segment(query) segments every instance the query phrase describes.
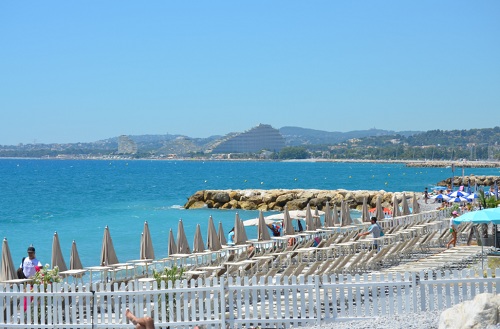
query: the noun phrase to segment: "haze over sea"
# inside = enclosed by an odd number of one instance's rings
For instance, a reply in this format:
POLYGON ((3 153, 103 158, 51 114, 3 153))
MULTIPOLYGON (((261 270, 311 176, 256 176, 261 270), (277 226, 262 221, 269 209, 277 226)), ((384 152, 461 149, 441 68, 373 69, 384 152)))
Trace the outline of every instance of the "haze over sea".
MULTIPOLYGON (((356 189, 421 192, 427 186, 432 186, 439 181, 452 175, 450 168, 409 168, 402 164, 314 162, 192 161, 30 160, 26 159, 1 159, 0 164, 0 237, 7 237, 16 267, 25 254, 27 247, 32 243, 36 248, 38 258, 44 263, 50 263, 52 239, 54 231, 58 232, 62 250, 68 266, 72 240, 76 241, 79 253, 84 266, 98 265, 104 228, 108 224, 119 261, 125 261, 139 258, 139 246, 144 220, 149 222, 156 258, 167 257, 168 231, 172 228, 176 237, 178 220, 182 217, 188 240, 192 243, 196 224, 200 222, 205 241, 208 217, 212 214, 216 226, 221 220, 226 234, 232 226, 236 211, 208 209, 188 210, 181 209, 188 197, 198 190, 209 189, 356 189)), ((465 168, 465 175, 499 175, 499 168, 465 168)), ((258 211, 239 211, 241 219, 257 218, 258 211)), ((248 228, 249 239, 256 236, 256 228, 248 228)), ((461 169, 455 172, 461 176, 461 169)))

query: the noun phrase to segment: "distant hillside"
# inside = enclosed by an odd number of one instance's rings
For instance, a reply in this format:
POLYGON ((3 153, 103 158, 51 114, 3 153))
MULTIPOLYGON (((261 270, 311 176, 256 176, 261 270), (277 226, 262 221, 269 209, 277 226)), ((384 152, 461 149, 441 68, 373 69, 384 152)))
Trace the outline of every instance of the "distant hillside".
POLYGON ((285 138, 287 146, 310 145, 328 145, 341 143, 347 140, 355 138, 361 138, 373 136, 381 136, 394 135, 398 134, 404 136, 410 136, 419 133, 418 131, 409 131, 399 132, 376 129, 363 130, 344 132, 332 132, 296 127, 291 127, 287 126, 279 129, 281 134, 285 138))

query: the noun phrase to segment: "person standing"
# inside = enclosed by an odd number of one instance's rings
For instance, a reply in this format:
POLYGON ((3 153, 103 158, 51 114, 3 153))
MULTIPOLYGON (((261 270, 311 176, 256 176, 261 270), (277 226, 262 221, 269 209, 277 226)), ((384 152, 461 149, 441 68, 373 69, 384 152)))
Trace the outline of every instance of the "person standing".
POLYGON ((428 189, 429 188, 425 187, 424 192, 424 198, 426 205, 428 202, 429 196, 428 189))
POLYGON ((36 258, 35 252, 35 248, 31 245, 30 245, 27 250, 28 256, 23 258, 20 268, 19 268, 21 271, 18 270, 18 278, 22 272, 23 277, 26 278, 30 278, 34 276, 36 274, 37 270, 41 268, 42 266, 41 262, 36 258))
POLYGON ((235 233, 234 231, 234 227, 229 231, 227 239, 227 245, 231 245, 231 246, 235 244, 234 237, 235 233))
POLYGON ((454 224, 454 219, 458 217, 459 215, 457 211, 453 211, 452 213, 452 217, 450 218, 449 225, 449 229, 452 236, 452 239, 448 242, 447 247, 448 248, 450 248, 450 246, 452 243, 454 248, 456 246, 457 238, 457 227, 455 223, 454 224))
MULTIPOLYGON (((357 236, 365 236, 371 233, 374 239, 375 239, 379 238, 381 235, 382 229, 378 223, 377 225, 377 218, 375 217, 371 217, 371 224, 367 232, 357 234, 359 235, 357 236)), ((378 249, 378 245, 376 240, 375 240, 374 244, 374 248, 378 249)))

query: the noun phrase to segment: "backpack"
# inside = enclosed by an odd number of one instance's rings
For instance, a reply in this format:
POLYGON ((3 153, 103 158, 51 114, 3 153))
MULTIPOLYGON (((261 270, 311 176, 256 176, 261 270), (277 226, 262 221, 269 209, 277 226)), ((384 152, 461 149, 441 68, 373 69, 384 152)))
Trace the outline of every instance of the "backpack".
POLYGON ((377 223, 378 228, 379 226, 380 232, 380 237, 383 237, 384 235, 384 233, 382 227, 377 223))
POLYGON ((23 257, 21 262, 22 266, 21 267, 17 269, 17 275, 18 279, 26 279, 26 275, 25 277, 23 270, 24 266, 24 261, 26 257, 23 257))

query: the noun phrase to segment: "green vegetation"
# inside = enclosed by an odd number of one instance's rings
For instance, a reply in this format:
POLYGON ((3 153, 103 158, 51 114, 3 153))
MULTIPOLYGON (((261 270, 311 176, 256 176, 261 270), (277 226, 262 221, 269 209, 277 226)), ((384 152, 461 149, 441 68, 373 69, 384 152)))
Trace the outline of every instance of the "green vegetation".
POLYGON ((305 159, 309 158, 309 154, 305 147, 284 147, 279 153, 279 159, 305 159))

